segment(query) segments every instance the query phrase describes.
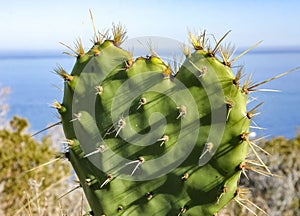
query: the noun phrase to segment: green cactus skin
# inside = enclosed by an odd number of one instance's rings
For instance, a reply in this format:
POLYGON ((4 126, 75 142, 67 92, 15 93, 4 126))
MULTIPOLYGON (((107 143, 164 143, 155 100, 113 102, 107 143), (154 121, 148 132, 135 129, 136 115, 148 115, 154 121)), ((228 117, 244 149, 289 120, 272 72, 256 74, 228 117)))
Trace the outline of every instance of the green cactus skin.
POLYGON ((97 43, 86 53, 78 51, 76 63, 70 75, 65 73, 61 67, 57 72, 65 79, 63 103, 55 105, 61 115, 63 128, 70 145, 69 159, 77 174, 94 215, 104 215, 108 216, 123 215, 133 216, 144 215, 216 215, 230 201, 238 196, 238 183, 243 170, 239 167, 246 159, 249 149, 248 134, 253 110, 247 113, 246 103, 248 98, 247 85, 240 87, 238 74, 235 78, 228 61, 220 61, 215 55, 215 50, 204 49, 201 44, 191 37, 195 52, 191 54, 187 53, 185 60, 175 77, 171 76, 171 68, 157 56, 143 57, 132 60, 132 54, 120 48, 120 39, 115 39, 97 43), (170 172, 152 178, 159 167, 151 166, 153 159, 157 159, 169 153, 161 167, 174 166, 170 172), (156 142, 149 144, 139 142, 141 135, 156 137, 156 142), (134 162, 120 163, 119 156, 134 162), (165 117, 165 122, 158 116, 152 115, 158 112, 165 117), (92 94, 95 98, 94 103, 87 105, 92 94), (138 179, 143 174, 148 176, 149 180, 138 179), (98 148, 97 154, 89 154, 98 148), (93 148, 89 146, 85 143, 92 143, 93 148), (130 98, 131 92, 136 98, 130 98), (173 101, 180 101, 179 106, 173 101), (196 143, 192 147, 189 143, 196 143), (132 90, 140 93, 137 95, 132 90), (186 99, 183 95, 189 95, 186 99))

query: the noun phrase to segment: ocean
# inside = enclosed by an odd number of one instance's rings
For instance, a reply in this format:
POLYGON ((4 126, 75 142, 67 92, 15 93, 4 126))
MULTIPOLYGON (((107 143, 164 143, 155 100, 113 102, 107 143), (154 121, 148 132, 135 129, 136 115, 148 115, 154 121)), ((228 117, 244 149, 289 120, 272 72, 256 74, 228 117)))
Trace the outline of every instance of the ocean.
MULTIPOLYGON (((71 71, 75 59, 64 54, 60 51, 55 51, 10 51, 8 52, 0 51, 0 85, 3 87, 10 87, 11 91, 6 100, 10 107, 7 117, 9 119, 16 114, 29 120, 30 124, 30 131, 34 132, 44 128, 50 124, 59 121, 56 110, 49 106, 56 100, 62 101, 62 90, 63 82, 61 78, 52 72, 58 65, 62 65, 66 71, 71 71)), ((266 89, 276 89, 282 92, 260 92, 252 93, 251 97, 254 101, 249 104, 249 108, 253 107, 260 102, 265 102, 259 109, 260 114, 253 119, 256 125, 265 129, 256 131, 258 135, 271 137, 282 136, 289 138, 295 137, 296 131, 300 123, 300 69, 286 76, 263 85, 261 88, 266 89)), ((238 60, 234 65, 244 65, 244 70, 246 74, 253 73, 253 82, 259 82, 267 79, 291 69, 300 66, 300 49, 281 49, 274 48, 270 49, 260 49, 249 52, 238 60)))

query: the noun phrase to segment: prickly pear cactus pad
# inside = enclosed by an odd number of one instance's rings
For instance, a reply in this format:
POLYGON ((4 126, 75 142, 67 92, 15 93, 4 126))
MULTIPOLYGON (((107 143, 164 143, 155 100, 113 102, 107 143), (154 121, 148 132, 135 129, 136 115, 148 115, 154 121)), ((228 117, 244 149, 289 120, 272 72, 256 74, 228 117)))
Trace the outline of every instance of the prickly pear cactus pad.
POLYGON ((92 211, 90 213, 97 216, 184 215, 200 216, 215 215, 230 201, 234 200, 254 214, 258 210, 266 213, 246 198, 248 190, 238 186, 242 174, 246 177, 249 170, 268 175, 272 175, 269 169, 260 158, 257 151, 263 151, 250 138, 250 124, 260 105, 254 104, 251 109, 247 108, 248 95, 269 80, 253 85, 248 78, 241 84, 242 68, 232 71, 232 64, 250 49, 233 58, 230 46, 222 46, 221 43, 227 34, 218 41, 214 39, 208 41, 205 32, 196 35, 189 33, 192 48, 184 46, 183 53, 186 59, 175 67, 171 67, 172 61, 165 61, 155 53, 142 57, 133 57, 133 54, 120 47, 125 39, 125 31, 120 25, 113 25, 112 35, 95 33, 93 46, 86 53, 79 39, 73 55, 77 58, 73 69, 69 74, 61 66, 54 71, 64 79, 64 94, 62 103, 55 102, 54 104, 61 116, 61 120, 70 151, 66 153, 80 181, 92 211), (248 158, 249 152, 256 157, 248 158))

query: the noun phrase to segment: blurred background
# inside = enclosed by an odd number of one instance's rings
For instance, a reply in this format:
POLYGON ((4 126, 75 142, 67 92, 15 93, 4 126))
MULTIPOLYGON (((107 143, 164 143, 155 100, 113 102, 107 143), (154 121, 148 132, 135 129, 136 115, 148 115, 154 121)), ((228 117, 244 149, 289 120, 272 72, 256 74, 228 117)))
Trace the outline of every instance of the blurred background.
MULTIPOLYGON (((83 215, 88 209, 80 191, 59 199, 62 191, 67 191, 78 186, 66 160, 57 160, 49 165, 25 174, 27 170, 60 157, 59 152, 65 151, 61 142, 64 138, 60 128, 58 127, 40 134, 32 140, 31 134, 59 121, 55 110, 49 107, 56 100, 61 101, 63 80, 52 72, 58 65, 62 65, 67 71, 71 71, 75 59, 62 53, 69 50, 58 42, 62 42, 73 47, 76 40, 80 38, 86 49, 92 47, 93 28, 89 11, 93 12, 95 25, 99 31, 111 28, 112 23, 121 23, 127 28, 128 39, 147 36, 160 36, 183 42, 188 43, 187 32, 203 30, 219 39, 229 30, 233 30, 224 42, 235 44, 237 55, 259 41, 264 40, 259 46, 238 60, 236 66, 244 65, 245 75, 253 74, 253 82, 259 82, 287 71, 300 65, 300 2, 295 0, 287 1, 236 1, 232 0, 226 1, 175 1, 166 0, 138 1, 100 1, 94 0, 82 2, 69 0, 61 1, 13 1, 1 1, 0 14, 1 39, 0 48, 0 164, 6 164, 1 166, 0 187, 0 207, 5 215, 35 215, 83 215), (44 156, 31 154, 44 145, 44 156), (73 202, 77 208, 69 208, 67 202, 73 202), (54 191, 52 185, 53 181, 58 182, 54 191), (28 148, 24 148, 24 143, 31 143, 28 148), (45 180, 50 175, 53 179, 45 180), (21 202, 11 202, 16 199, 21 202)), ((272 215, 300 215, 300 181, 300 160, 296 157, 300 147, 300 140, 297 129, 300 124, 300 71, 296 71, 288 75, 264 85, 262 89, 280 90, 280 92, 261 91, 253 94, 254 103, 248 106, 254 106, 262 101, 261 114, 254 119, 255 125, 265 129, 256 131, 257 137, 265 137, 260 143, 273 154, 269 162, 270 167, 282 178, 268 178, 253 174, 250 181, 244 181, 245 185, 253 188, 253 200, 272 215)), ((226 215, 247 215, 249 212, 242 208, 230 207, 221 214, 226 215)), ((143 55, 150 54, 145 45, 145 50, 139 50, 143 55)), ((171 51, 177 54, 181 52, 180 47, 171 51)), ((158 55, 168 57, 166 53, 159 53, 158 47, 158 55)))

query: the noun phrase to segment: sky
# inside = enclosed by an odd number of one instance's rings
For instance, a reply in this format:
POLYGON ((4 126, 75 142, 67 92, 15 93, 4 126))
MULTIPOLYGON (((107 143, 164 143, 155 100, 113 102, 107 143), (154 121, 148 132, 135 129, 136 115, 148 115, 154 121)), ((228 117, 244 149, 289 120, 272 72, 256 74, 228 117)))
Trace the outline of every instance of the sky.
POLYGON ((277 46, 292 46, 300 47, 300 1, 296 0, 285 1, 271 0, 260 1, 250 0, 239 1, 231 0, 227 1, 177 0, 151 0, 147 1, 139 0, 125 1, 109 0, 105 1, 89 0, 84 1, 68 0, 37 1, 33 0, 20 1, 16 0, 5 1, 0 0, 1 5, 0 10, 0 51, 11 50, 63 49, 61 42, 72 45, 74 41, 80 37, 84 42, 85 46, 91 46, 90 40, 93 36, 93 30, 89 13, 89 8, 93 12, 96 27, 100 30, 110 28, 113 23, 120 23, 127 27, 128 38, 132 38, 144 36, 161 36, 171 38, 183 42, 187 42, 187 29, 194 30, 205 30, 209 33, 213 34, 220 39, 228 30, 232 30, 227 40, 232 42, 237 47, 246 47, 254 44, 259 41, 263 40, 262 47, 277 46))

